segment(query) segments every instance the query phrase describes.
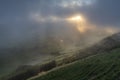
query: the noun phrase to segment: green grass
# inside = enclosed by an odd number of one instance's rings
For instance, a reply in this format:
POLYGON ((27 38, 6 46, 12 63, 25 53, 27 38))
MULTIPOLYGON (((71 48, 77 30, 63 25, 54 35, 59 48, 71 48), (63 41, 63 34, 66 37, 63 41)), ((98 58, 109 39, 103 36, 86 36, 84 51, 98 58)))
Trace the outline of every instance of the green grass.
POLYGON ((110 52, 98 54, 94 56, 89 57, 78 61, 64 67, 62 67, 59 69, 53 70, 49 72, 42 76, 38 76, 37 78, 31 80, 119 80, 120 78, 120 49, 115 49, 117 50, 114 50, 110 52))

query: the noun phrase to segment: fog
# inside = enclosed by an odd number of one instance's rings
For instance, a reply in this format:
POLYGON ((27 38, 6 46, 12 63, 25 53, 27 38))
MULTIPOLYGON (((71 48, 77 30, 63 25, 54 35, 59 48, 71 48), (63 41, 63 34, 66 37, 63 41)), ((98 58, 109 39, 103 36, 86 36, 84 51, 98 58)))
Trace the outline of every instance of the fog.
POLYGON ((34 0, 36 1, 30 0, 21 0, 17 2, 16 0, 12 0, 8 1, 4 0, 1 0, 0 3, 0 56, 0 62, 1 66, 0 67, 3 71, 1 74, 5 72, 11 71, 21 65, 25 65, 27 64, 31 65, 41 63, 46 59, 60 55, 60 53, 65 51, 67 50, 79 48, 80 49, 87 47, 96 43, 102 39, 106 37, 115 33, 119 32, 120 30, 119 25, 120 27, 120 14, 118 0, 87 0, 49 0, 51 1, 45 0, 34 0), (7 67, 10 66, 10 69, 7 67), (109 2, 110 4, 107 3, 109 2))
POLYGON ((1 56, 0 59, 1 69, 4 71, 0 73, 3 74, 5 71, 6 73, 15 69, 22 65, 33 65, 42 63, 45 60, 54 57, 60 53, 65 51, 70 52, 68 51, 72 49, 74 51, 78 49, 74 49, 76 48, 77 48, 81 49, 89 46, 95 43, 96 43, 107 36, 117 32, 118 30, 110 28, 111 27, 105 28, 103 29, 91 24, 86 24, 85 27, 88 26, 92 28, 88 29, 90 28, 86 28, 85 32, 80 32, 76 26, 78 26, 75 24, 70 22, 60 21, 56 22, 47 22, 23 24, 5 25, 1 25, 0 38, 0 52, 1 56), (9 68, 7 67, 10 66, 9 68))

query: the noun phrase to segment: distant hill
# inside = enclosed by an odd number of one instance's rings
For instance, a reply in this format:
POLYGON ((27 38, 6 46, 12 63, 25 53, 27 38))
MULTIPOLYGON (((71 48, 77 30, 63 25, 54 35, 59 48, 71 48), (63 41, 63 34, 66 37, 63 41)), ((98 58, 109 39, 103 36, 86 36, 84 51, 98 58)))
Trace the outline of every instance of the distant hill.
POLYGON ((87 56, 93 54, 101 53, 104 52, 108 52, 112 50, 120 47, 120 33, 115 33, 117 34, 114 34, 106 38, 105 38, 102 40, 91 46, 80 51, 78 54, 79 55, 78 58, 82 56, 83 58, 83 56, 87 56))

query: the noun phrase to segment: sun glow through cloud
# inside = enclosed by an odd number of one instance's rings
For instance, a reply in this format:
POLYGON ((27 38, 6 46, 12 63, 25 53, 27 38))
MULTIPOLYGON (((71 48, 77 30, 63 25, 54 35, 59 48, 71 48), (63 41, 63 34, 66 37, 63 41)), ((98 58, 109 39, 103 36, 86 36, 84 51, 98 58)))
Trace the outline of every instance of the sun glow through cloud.
POLYGON ((87 29, 85 19, 82 17, 84 16, 78 15, 74 16, 73 16, 67 19, 69 21, 74 23, 75 25, 76 23, 76 28, 78 29, 80 33, 84 33, 87 29))
POLYGON ((70 18, 67 20, 74 21, 82 21, 84 19, 80 16, 75 16, 70 18))

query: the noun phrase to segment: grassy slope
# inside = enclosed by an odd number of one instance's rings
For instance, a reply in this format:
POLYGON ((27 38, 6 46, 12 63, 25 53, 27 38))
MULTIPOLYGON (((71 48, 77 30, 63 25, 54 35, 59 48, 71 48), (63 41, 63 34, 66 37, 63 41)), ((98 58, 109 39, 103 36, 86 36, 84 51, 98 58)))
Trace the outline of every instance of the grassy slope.
POLYGON ((116 49, 112 51, 107 53, 98 54, 94 56, 81 60, 78 61, 72 64, 65 67, 59 68, 61 69, 54 70, 48 73, 47 74, 40 77, 38 77, 34 79, 31 80, 118 80, 120 79, 119 75, 120 77, 120 49, 116 49))

